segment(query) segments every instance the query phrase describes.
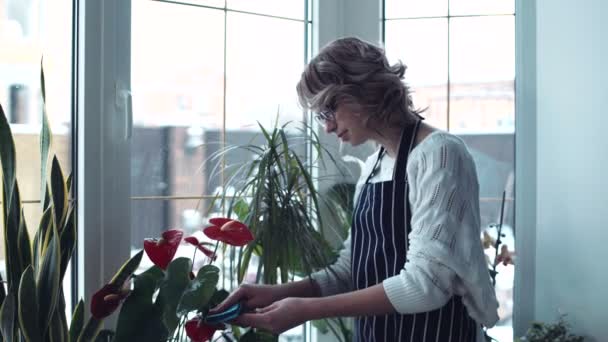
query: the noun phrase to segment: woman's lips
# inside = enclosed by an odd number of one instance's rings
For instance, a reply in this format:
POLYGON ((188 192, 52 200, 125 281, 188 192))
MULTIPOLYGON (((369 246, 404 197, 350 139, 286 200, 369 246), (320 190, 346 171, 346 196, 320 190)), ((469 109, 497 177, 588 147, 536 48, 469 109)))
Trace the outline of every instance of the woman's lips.
POLYGON ((344 136, 347 131, 347 130, 343 131, 338 135, 338 139, 339 137, 340 139, 344 136))

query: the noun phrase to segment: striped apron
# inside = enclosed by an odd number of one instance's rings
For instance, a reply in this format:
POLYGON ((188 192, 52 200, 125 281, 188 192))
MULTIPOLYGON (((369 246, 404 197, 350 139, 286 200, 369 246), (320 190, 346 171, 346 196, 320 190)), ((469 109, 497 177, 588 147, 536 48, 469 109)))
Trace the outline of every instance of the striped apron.
MULTIPOLYGON (((352 282, 356 290, 367 288, 382 282, 386 278, 399 274, 405 264, 408 247, 408 235, 411 231, 411 215, 408 197, 408 186, 406 168, 408 157, 414 145, 415 138, 420 124, 420 120, 405 128, 402 134, 392 180, 376 183, 369 183, 376 170, 385 151, 381 149, 375 166, 362 188, 355 208, 352 226, 352 282)), ((405 341, 416 342, 439 341, 470 342, 475 341, 477 326, 475 322, 469 315, 459 296, 454 296, 445 306, 434 311, 403 315, 398 313, 385 315, 356 317, 354 341, 405 341)))

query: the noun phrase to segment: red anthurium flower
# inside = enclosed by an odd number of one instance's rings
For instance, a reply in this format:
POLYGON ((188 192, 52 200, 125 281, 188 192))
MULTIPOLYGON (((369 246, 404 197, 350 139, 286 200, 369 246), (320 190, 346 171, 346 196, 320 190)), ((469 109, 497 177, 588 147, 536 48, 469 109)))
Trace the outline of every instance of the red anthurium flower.
POLYGON ((212 226, 206 227, 203 231, 205 235, 214 240, 221 241, 233 246, 243 246, 253 240, 254 238, 248 227, 244 224, 238 221, 225 218, 214 218, 209 220, 212 226))
POLYGON ((221 330, 225 328, 223 324, 215 325, 211 325, 204 322, 199 316, 186 322, 185 327, 186 333, 189 338, 194 342, 203 342, 211 340, 212 337, 216 330, 221 330))
POLYGON ((192 236, 191 236, 184 239, 187 243, 191 244, 197 247, 197 249, 201 251, 208 257, 212 260, 216 260, 217 257, 214 252, 206 247, 201 243, 199 241, 196 237, 192 236))
POLYGON ((107 284, 93 295, 91 303, 91 314, 97 319, 102 319, 113 313, 120 305, 123 300, 127 297, 130 292, 126 282, 122 287, 117 285, 107 284))
POLYGON ((165 270, 174 257, 183 235, 183 231, 176 229, 168 230, 162 233, 162 238, 158 239, 144 239, 144 250, 152 262, 159 267, 165 270))

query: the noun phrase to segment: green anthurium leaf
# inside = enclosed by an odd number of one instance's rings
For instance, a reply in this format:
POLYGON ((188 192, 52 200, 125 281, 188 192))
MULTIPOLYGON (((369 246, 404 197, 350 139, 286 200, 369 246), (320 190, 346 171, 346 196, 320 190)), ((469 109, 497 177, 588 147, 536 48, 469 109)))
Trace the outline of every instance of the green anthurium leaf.
POLYGON ((216 290, 209 302, 209 308, 212 308, 218 305, 222 302, 228 297, 230 293, 227 290, 223 289, 218 289, 220 290, 216 290))
POLYGON ((46 332, 45 328, 51 319, 56 306, 60 288, 60 248, 58 236, 56 229, 52 226, 50 242, 42 258, 42 262, 37 277, 37 297, 39 304, 39 324, 42 329, 43 336, 46 332))
POLYGON ((8 287, 18 286, 18 281, 25 267, 21 263, 21 258, 19 254, 19 240, 18 240, 21 217, 21 208, 19 188, 18 184, 16 182, 12 195, 12 199, 4 229, 6 266, 7 268, 6 274, 7 274, 8 287))
POLYGON ((12 341, 15 336, 15 329, 17 321, 16 313, 17 309, 17 301, 15 292, 13 289, 9 289, 9 291, 0 309, 0 331, 5 341, 12 341))
POLYGON ((189 286, 183 293, 182 297, 177 310, 178 316, 180 316, 196 310, 203 310, 208 308, 208 304, 210 300, 215 292, 216 286, 219 279, 219 268, 212 265, 206 265, 199 270, 196 278, 191 281, 189 286))
POLYGON ((78 303, 74 311, 70 325, 69 332, 69 342, 76 342, 83 328, 84 322, 84 301, 81 299, 78 303))
POLYGON ((190 284, 189 274, 191 270, 191 260, 188 258, 177 258, 168 265, 165 278, 161 284, 158 299, 162 304, 163 314, 163 321, 169 330, 169 334, 172 334, 179 323, 179 319, 177 316, 177 308, 183 293, 190 284))
POLYGON ((239 342, 277 342, 278 340, 278 336, 276 336, 268 332, 262 331, 255 331, 254 329, 250 329, 249 331, 242 336, 239 340, 239 342))
POLYGON ((60 275, 60 279, 63 280, 69 262, 71 258, 76 244, 77 238, 77 228, 75 224, 75 216, 76 214, 72 207, 70 208, 66 220, 65 225, 60 234, 61 257, 60 268, 61 272, 60 275))
POLYGON ((87 322, 77 340, 77 342, 90 342, 95 340, 99 333, 103 324, 103 320, 99 320, 92 316, 91 316, 87 322))
POLYGON ((21 213, 21 217, 18 235, 18 242, 19 246, 18 248, 21 264, 21 265, 26 267, 32 264, 32 252, 29 234, 27 228, 25 220, 24 212, 22 209, 21 213))
POLYGON ((3 191, 8 201, 3 200, 4 212, 4 222, 7 222, 6 218, 12 197, 7 195, 12 193, 16 179, 15 147, 12 134, 8 120, 1 105, 0 106, 0 161, 2 165, 3 185, 3 191))
POLYGON ((126 282, 137 269, 140 263, 143 256, 143 250, 135 255, 126 262, 122 266, 110 282, 110 284, 121 286, 126 282))
POLYGON ((38 310, 38 305, 35 280, 33 268, 30 264, 25 270, 21 278, 18 293, 18 315, 21 331, 27 341, 32 342, 42 341, 42 337, 40 333, 40 328, 36 317, 39 317, 38 310))
POLYGON ((60 231, 63 227, 65 218, 67 213, 68 205, 68 199, 65 179, 59 162, 56 156, 53 156, 51 171, 51 177, 50 181, 52 202, 53 201, 55 225, 60 231))
POLYGON ((160 282, 164 277, 164 272, 156 265, 145 272, 135 277, 133 290, 129 296, 122 305, 118 320, 114 342, 147 341, 165 341, 168 337, 169 333, 164 324, 162 318, 162 307, 153 304, 153 296, 160 282))

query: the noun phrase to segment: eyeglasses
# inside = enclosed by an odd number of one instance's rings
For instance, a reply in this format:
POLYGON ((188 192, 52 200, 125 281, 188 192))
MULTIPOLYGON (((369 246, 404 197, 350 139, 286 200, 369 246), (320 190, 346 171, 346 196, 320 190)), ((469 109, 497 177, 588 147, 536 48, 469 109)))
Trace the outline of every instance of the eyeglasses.
POLYGON ((316 116, 315 114, 315 118, 319 123, 324 124, 325 124, 330 121, 334 121, 335 119, 335 111, 333 110, 326 110, 321 112, 319 112, 316 116))

